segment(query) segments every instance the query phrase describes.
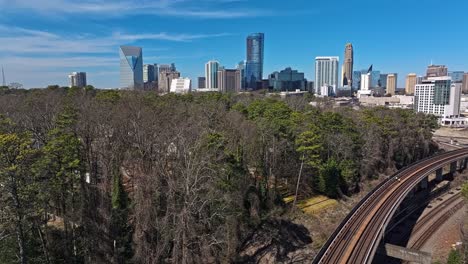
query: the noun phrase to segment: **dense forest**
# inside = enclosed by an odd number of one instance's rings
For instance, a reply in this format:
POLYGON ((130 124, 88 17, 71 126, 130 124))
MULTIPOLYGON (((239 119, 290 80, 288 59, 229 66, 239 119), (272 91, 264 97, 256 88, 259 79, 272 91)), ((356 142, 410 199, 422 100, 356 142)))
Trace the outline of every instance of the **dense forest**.
POLYGON ((288 206, 282 202, 279 186, 301 196, 320 194, 339 199, 358 193, 366 182, 430 155, 438 150, 432 141, 432 132, 438 125, 434 118, 408 110, 380 108, 334 108, 326 103, 319 103, 316 108, 309 105, 310 97, 281 99, 260 94, 243 94, 235 95, 214 93, 159 96, 150 92, 140 92, 51 87, 37 90, 0 89, 0 263, 219 263, 240 262, 239 249, 252 232, 263 222, 283 214, 288 206))

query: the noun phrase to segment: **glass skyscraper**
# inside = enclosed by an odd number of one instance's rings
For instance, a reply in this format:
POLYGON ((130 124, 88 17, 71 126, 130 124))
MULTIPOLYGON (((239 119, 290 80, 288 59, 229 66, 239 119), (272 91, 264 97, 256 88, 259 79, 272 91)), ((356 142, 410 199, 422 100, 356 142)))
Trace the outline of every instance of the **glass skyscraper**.
POLYGON ((218 85, 218 74, 217 76, 218 71, 220 68, 219 62, 215 61, 210 61, 206 63, 205 68, 206 88, 211 89, 215 89, 219 88, 218 85))
POLYGON ((247 36, 247 53, 246 68, 245 75, 247 88, 255 89, 257 85, 256 85, 258 81, 262 81, 263 75, 264 51, 264 33, 255 33, 247 36))
POLYGON ((144 83, 156 81, 156 78, 155 69, 154 65, 150 64, 145 64, 143 67, 143 79, 144 83))
POLYGON ((132 89, 143 89, 143 65, 142 48, 138 47, 130 46, 121 46, 119 52, 120 50, 120 80, 121 88, 132 89))
POLYGON ((464 72, 462 71, 451 71, 453 72, 449 72, 449 76, 451 77, 452 82, 462 82, 463 80, 464 72))

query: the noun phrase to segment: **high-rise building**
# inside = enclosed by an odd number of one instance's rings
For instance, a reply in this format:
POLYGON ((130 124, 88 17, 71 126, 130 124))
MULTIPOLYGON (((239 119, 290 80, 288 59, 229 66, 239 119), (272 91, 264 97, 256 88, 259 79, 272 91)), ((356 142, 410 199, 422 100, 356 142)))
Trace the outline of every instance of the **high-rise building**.
POLYGON ((353 47, 351 43, 347 43, 345 47, 345 55, 343 63, 342 72, 342 83, 341 81, 342 86, 350 86, 352 85, 353 71, 353 47))
POLYGON ((166 93, 170 92, 170 90, 172 83, 173 80, 176 79, 180 78, 180 73, 176 71, 164 71, 166 72, 161 72, 160 75, 158 85, 158 89, 160 93, 166 93))
POLYGON ((225 92, 223 93, 230 92, 236 92, 237 88, 236 87, 236 74, 237 70, 235 69, 229 69, 221 68, 217 73, 217 79, 218 83, 217 88, 218 88, 220 92, 225 92))
POLYGON ((419 84, 417 80, 417 76, 415 73, 411 73, 407 75, 406 81, 405 92, 407 95, 414 94, 416 84, 419 84))
POLYGON ((219 62, 215 61, 210 61, 206 63, 205 68, 206 88, 211 89, 217 89, 218 83, 217 76, 218 76, 217 72, 218 72, 220 66, 219 62))
POLYGON ((361 86, 360 91, 362 92, 366 91, 370 91, 372 79, 372 76, 370 72, 369 73, 363 74, 361 76, 361 86))
POLYGON ((172 80, 180 77, 180 73, 176 71, 176 68, 174 63, 170 64, 160 64, 158 67, 158 88, 159 92, 163 93, 167 93, 170 91, 172 80))
POLYGON ((183 94, 190 93, 191 91, 191 80, 188 78, 177 78, 172 80, 170 90, 171 93, 183 94))
POLYGON ((361 86, 361 79, 362 71, 353 71, 352 86, 353 90, 359 90, 361 86))
POLYGON ((238 77, 237 75, 236 79, 236 88, 238 92, 245 89, 246 87, 246 69, 246 61, 242 61, 238 63, 236 67, 238 77))
POLYGON ((127 89, 143 89, 143 61, 142 48, 138 47, 130 46, 121 46, 119 51, 120 53, 120 79, 121 87, 127 89))
POLYGON ((448 76, 448 70, 446 66, 444 65, 432 65, 432 64, 428 66, 426 74, 426 78, 448 76))
POLYGON ((310 93, 315 93, 315 88, 314 81, 308 81, 307 84, 307 91, 310 93))
POLYGON ((388 74, 380 74, 379 80, 378 83, 378 87, 382 87, 383 88, 387 87, 387 84, 388 74))
POLYGON ((395 95, 396 91, 397 81, 397 75, 396 73, 394 74, 389 74, 387 75, 386 86, 386 93, 391 95, 395 95))
POLYGON ((87 85, 86 74, 85 72, 74 72, 68 75, 70 83, 70 87, 78 87, 82 88, 86 86, 87 85))
POLYGON ((168 72, 175 71, 176 71, 175 66, 174 64, 169 65, 167 64, 162 64, 158 66, 158 73, 168 72))
POLYGON ((449 125, 454 124, 451 122, 458 122, 456 119, 460 117, 461 83, 451 83, 450 77, 444 76, 446 77, 430 77, 421 84, 417 84, 415 87, 415 101, 414 107, 417 112, 421 112, 438 116, 440 119, 442 124, 449 125))
POLYGON ((262 81, 263 77, 264 50, 264 33, 255 33, 248 36, 247 39, 246 69, 245 72, 246 84, 247 88, 255 89, 257 86, 257 82, 262 81))
POLYGON ((202 89, 206 88, 206 78, 204 77, 198 77, 198 89, 202 89))
POLYGON ((463 76, 462 89, 463 93, 464 93, 468 94, 468 73, 465 73, 463 76))
POLYGON ((339 70, 338 66, 339 62, 339 57, 316 57, 315 62, 315 87, 319 89, 320 87, 325 86, 329 86, 333 87, 333 91, 336 91, 338 84, 338 74, 339 70))
POLYGON ((152 82, 156 81, 155 74, 155 69, 154 65, 150 64, 145 64, 143 67, 143 82, 146 83, 152 82))
POLYGON ((304 73, 298 72, 297 70, 293 70, 289 67, 285 69, 278 72, 274 72, 269 75, 269 87, 276 91, 294 91, 298 90, 305 91, 306 89, 306 85, 307 81, 304 76, 304 73))
POLYGON ((386 83, 384 84, 382 84, 380 79, 381 75, 381 72, 379 71, 375 71, 373 70, 370 72, 371 76, 371 80, 370 87, 373 88, 381 87, 386 85, 386 83))
POLYGON ((463 80, 464 72, 462 71, 452 71, 448 73, 448 76, 450 76, 453 83, 454 82, 460 82, 460 84, 463 80))
POLYGON ((153 64, 154 68, 154 79, 157 84, 159 81, 159 65, 157 64, 153 64))

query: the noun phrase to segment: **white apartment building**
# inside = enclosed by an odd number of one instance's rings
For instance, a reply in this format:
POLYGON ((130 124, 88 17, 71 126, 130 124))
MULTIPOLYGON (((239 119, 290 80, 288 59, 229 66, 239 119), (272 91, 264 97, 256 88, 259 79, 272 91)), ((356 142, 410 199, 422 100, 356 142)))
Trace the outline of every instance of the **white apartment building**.
POLYGON ((440 124, 447 126, 462 126, 466 123, 465 119, 460 116, 461 87, 461 83, 452 83, 450 77, 443 76, 445 77, 438 77, 428 78, 427 80, 423 80, 421 84, 415 84, 415 94, 414 109, 418 112, 429 114, 432 114, 439 117, 440 124))
POLYGON ((170 90, 171 93, 183 94, 190 93, 191 91, 191 80, 188 78, 178 78, 172 80, 170 90))
POLYGON ((315 57, 315 87, 329 86, 333 86, 333 91, 335 94, 338 87, 339 65, 339 57, 335 56, 331 57, 315 57))

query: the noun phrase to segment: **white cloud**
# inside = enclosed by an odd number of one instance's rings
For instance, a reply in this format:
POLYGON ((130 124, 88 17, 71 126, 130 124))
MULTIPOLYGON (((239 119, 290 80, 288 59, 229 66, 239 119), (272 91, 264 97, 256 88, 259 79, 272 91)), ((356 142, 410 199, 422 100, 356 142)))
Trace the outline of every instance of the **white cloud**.
POLYGON ((228 33, 210 34, 169 34, 165 32, 161 33, 153 34, 127 34, 115 33, 113 37, 122 40, 132 41, 143 40, 163 40, 181 42, 188 42, 194 40, 208 38, 220 37, 232 35, 228 33))
POLYGON ((0 1, 0 9, 8 11, 18 11, 27 10, 39 13, 44 15, 81 14, 98 14, 103 17, 116 16, 124 16, 142 14, 165 16, 190 17, 195 18, 222 19, 259 16, 271 14, 271 12, 252 8, 246 9, 233 8, 230 4, 238 2, 245 2, 242 0, 142 0, 123 0, 119 1, 101 0, 74 1, 70 0, 42 0, 38 1, 24 0, 17 0, 12 2, 0 1), (229 5, 229 8, 225 5, 229 5))
POLYGON ((155 40, 181 42, 188 42, 200 39, 229 36, 229 33, 205 34, 168 33, 164 32, 158 33, 127 34, 118 32, 105 36, 96 36, 85 34, 79 36, 71 35, 73 36, 59 35, 44 31, 15 27, 9 27, 5 25, 0 25, 0 54, 28 54, 32 53, 41 54, 78 54, 82 53, 87 54, 112 53, 116 53, 118 46, 124 43, 132 43, 141 40, 155 40))

